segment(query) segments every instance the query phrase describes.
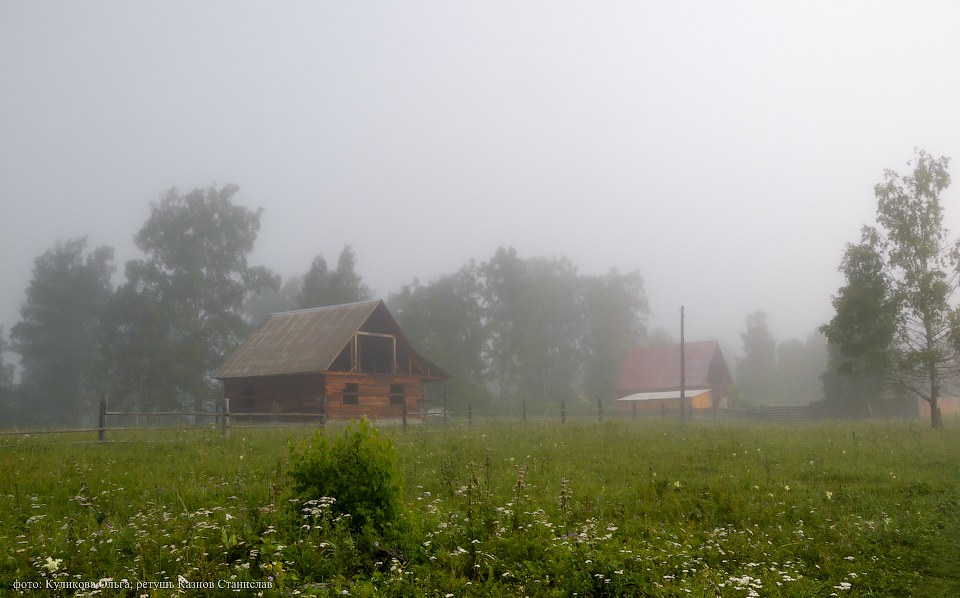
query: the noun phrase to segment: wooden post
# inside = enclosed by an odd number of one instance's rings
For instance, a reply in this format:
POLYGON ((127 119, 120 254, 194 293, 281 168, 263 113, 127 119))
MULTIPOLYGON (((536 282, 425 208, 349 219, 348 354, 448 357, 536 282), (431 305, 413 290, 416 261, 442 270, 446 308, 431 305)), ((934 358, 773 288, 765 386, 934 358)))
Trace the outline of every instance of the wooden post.
POLYGON ((665 404, 661 403, 660 407, 661 413, 661 417, 664 418, 666 417, 666 408, 665 404))
POLYGON ((472 408, 471 404, 468 403, 468 426, 472 426, 472 408))
POLYGON ((229 438, 230 428, 230 399, 226 397, 224 399, 224 412, 222 434, 223 438, 229 438))
POLYGON ((637 403, 636 401, 632 401, 632 416, 635 421, 637 417, 637 403))
POLYGON ((598 403, 598 422, 602 422, 603 412, 603 408, 602 401, 603 400, 598 398, 597 405, 598 403))
POLYGON ((527 420, 526 403, 524 398, 521 402, 522 406, 522 421, 524 424, 527 420))
POLYGON ((686 422, 685 378, 685 350, 684 327, 684 306, 681 306, 680 311, 680 410, 681 422, 686 422))
POLYGON ((407 432, 407 425, 408 423, 407 418, 407 414, 408 414, 406 401, 404 401, 402 405, 402 428, 403 432, 407 432))
POLYGON ((566 419, 565 414, 565 402, 561 400, 560 404, 561 418, 561 423, 564 424, 566 419))
POLYGON ((106 423, 107 401, 104 397, 99 404, 98 431, 98 440, 101 444, 105 442, 106 423))

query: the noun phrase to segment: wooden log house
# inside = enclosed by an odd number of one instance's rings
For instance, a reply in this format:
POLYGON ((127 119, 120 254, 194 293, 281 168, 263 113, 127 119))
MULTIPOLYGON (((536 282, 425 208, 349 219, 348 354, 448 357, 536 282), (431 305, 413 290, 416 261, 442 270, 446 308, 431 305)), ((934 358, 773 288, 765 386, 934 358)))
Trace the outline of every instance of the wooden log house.
POLYGON ((281 420, 297 420, 304 416, 280 416, 281 413, 315 414, 326 419, 351 418, 400 419, 406 406, 408 417, 420 417, 421 405, 425 409, 425 384, 445 381, 448 377, 444 371, 413 350, 397 323, 381 300, 342 305, 285 312, 273 314, 259 330, 246 338, 214 376, 224 383, 224 396, 230 399, 231 415, 247 413, 276 413, 281 420))

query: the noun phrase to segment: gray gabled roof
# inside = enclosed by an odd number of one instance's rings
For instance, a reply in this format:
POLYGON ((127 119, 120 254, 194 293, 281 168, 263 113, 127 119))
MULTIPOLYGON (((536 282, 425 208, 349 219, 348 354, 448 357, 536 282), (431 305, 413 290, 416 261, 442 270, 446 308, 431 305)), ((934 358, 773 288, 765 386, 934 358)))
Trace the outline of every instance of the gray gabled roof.
MULTIPOLYGON (((329 370, 339 355, 377 310, 383 310, 400 342, 408 343, 381 300, 277 313, 273 314, 260 329, 246 338, 237 350, 230 355, 213 377, 219 379, 320 372, 329 370)), ((435 367, 426 360, 416 355, 425 365, 435 367)), ((436 367, 437 373, 444 377, 443 371, 436 367)))

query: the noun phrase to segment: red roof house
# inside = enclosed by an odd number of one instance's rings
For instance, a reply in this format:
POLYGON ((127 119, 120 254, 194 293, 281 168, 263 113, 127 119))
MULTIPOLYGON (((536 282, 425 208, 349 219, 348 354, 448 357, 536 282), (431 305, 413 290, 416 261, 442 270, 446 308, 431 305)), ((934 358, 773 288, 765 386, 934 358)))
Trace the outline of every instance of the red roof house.
MULTIPOLYGON (((628 355, 621 369, 617 386, 619 403, 625 405, 637 404, 637 408, 652 409, 678 409, 681 389, 680 371, 681 357, 679 344, 634 348, 628 355)), ((684 343, 684 393, 688 406, 693 409, 720 409, 728 407, 733 380, 717 341, 703 341, 684 343)))

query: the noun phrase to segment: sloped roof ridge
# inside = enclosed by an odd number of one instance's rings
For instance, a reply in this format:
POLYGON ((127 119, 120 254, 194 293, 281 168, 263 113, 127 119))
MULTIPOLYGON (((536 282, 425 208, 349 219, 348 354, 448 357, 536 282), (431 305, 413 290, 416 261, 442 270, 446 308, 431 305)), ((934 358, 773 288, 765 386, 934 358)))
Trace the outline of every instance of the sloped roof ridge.
POLYGON ((316 312, 327 310, 336 309, 367 304, 372 304, 383 303, 382 299, 376 299, 374 300, 370 300, 358 301, 349 303, 298 309, 271 313, 269 316, 307 313, 316 312))
MULTIPOLYGON (((660 343, 652 345, 638 345, 638 348, 654 348, 677 347, 681 344, 678 340, 677 342, 665 343, 660 343)), ((720 344, 715 340, 703 340, 695 341, 685 340, 683 344, 685 345, 698 344, 720 344)))
MULTIPOLYGON (((625 358, 618 377, 617 387, 619 393, 630 393, 665 390, 679 387, 680 377, 680 342, 661 345, 634 347, 625 358)), ((719 359, 723 366, 723 371, 727 371, 718 340, 713 340, 684 342, 686 358, 685 364, 686 384, 690 387, 709 385, 708 379, 715 360, 719 359)))

